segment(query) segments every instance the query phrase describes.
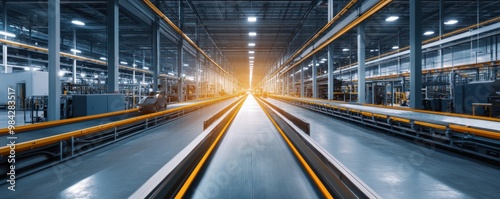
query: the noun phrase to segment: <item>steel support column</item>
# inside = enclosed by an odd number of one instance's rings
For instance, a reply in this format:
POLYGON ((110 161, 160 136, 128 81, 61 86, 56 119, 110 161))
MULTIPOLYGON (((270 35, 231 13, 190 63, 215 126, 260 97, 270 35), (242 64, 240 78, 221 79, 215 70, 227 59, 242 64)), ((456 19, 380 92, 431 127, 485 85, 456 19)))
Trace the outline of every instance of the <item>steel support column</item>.
MULTIPOLYGON (((160 70, 160 33, 159 20, 156 16, 156 18, 152 23, 152 27, 151 25, 152 31, 152 62, 151 66, 153 70, 153 82, 154 88, 153 86, 153 91, 158 91, 158 85, 160 85, 159 80, 158 82, 158 77, 160 70)), ((160 89, 164 91, 165 88, 160 89)))
POLYGON ((334 92, 335 84, 333 72, 334 70, 334 61, 333 57, 334 55, 334 51, 333 44, 329 44, 331 45, 328 45, 328 100, 333 100, 334 96, 334 92))
POLYGON ((296 70, 292 69, 292 91, 296 96, 296 88, 295 81, 296 83, 295 76, 295 71, 296 70))
MULTIPOLYGON (((4 67, 4 73, 12 73, 12 68, 8 66, 8 61, 7 63, 8 55, 8 49, 6 44, 3 44, 2 47, 2 55, 3 61, 2 63, 4 67)), ((7 7, 6 0, 5 0, 2 2, 3 10, 3 14, 2 18, 3 24, 3 30, 6 32, 8 32, 7 27, 8 27, 7 22, 7 7)), ((4 36, 4 39, 7 39, 7 36, 4 36)))
MULTIPOLYGON (((77 74, 76 75, 77 71, 77 63, 76 59, 73 59, 73 63, 72 76, 73 79, 72 80, 73 84, 76 84, 77 74)), ((76 55, 76 48, 77 50, 76 44, 77 46, 76 37, 76 28, 73 28, 73 47, 75 50, 74 52, 73 50, 73 55, 76 55)))
MULTIPOLYGON (((443 15, 444 15, 443 11, 444 7, 444 0, 439 0, 439 18, 438 22, 439 26, 439 36, 441 37, 444 32, 444 25, 443 27, 444 22, 443 15)), ((438 45, 440 46, 438 51, 438 55, 440 66, 439 68, 443 68, 444 66, 443 46, 442 44, 438 45)), ((440 39, 441 41, 441 38, 440 39)))
POLYGON ((318 98, 317 78, 317 77, 317 54, 313 55, 313 66, 311 67, 312 71, 312 97, 314 98, 318 98))
POLYGON ((290 79, 290 72, 288 72, 287 77, 286 75, 287 85, 286 93, 289 97, 290 93, 290 84, 291 86, 290 79))
POLYGON ((305 91, 304 86, 304 63, 301 63, 300 66, 300 76, 301 74, 300 81, 300 97, 305 97, 304 95, 305 91))
MULTIPOLYGON (((177 67, 178 87, 178 98, 179 102, 180 102, 184 101, 183 84, 183 79, 184 77, 182 76, 183 72, 183 46, 184 40, 183 38, 180 34, 177 46, 177 67)), ((177 24, 180 30, 183 30, 183 23, 184 15, 183 4, 183 0, 179 0, 178 2, 179 6, 179 20, 178 24, 177 24)))
POLYGON ((58 74, 60 69, 60 0, 49 0, 48 3, 48 47, 49 51, 48 58, 49 85, 48 101, 47 111, 48 115, 46 116, 49 121, 55 121, 60 119, 60 105, 61 87, 60 78, 58 74))
POLYGON ((107 3, 107 48, 107 61, 108 67, 107 65, 108 74, 107 83, 108 93, 113 93, 118 92, 119 86, 119 4, 118 0, 108 0, 107 3))
POLYGON ((285 95, 285 91, 286 83, 285 79, 286 75, 283 75, 283 76, 280 81, 281 81, 282 89, 281 95, 285 95))
POLYGON ((422 43, 421 8, 421 0, 410 0, 410 108, 418 109, 422 109, 422 97, 421 93, 422 85, 422 58, 421 60, 422 52, 422 43))
POLYGON ((365 94, 366 91, 365 86, 366 86, 365 81, 365 75, 366 77, 365 68, 365 31, 364 24, 362 23, 358 25, 358 30, 357 40, 358 46, 357 50, 358 56, 358 85, 357 89, 358 97, 358 103, 362 104, 366 103, 365 94))

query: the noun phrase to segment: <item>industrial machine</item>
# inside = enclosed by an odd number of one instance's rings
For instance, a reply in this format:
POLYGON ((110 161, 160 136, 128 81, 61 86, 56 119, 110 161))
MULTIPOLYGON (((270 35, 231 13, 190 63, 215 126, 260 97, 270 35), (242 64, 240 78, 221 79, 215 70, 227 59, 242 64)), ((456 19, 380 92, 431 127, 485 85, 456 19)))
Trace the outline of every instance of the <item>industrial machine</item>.
POLYGON ((482 115, 487 116, 491 115, 487 112, 491 111, 492 112, 491 116, 498 117, 499 96, 497 92, 500 92, 500 80, 496 80, 492 81, 476 81, 455 87, 455 112, 463 114, 472 114, 472 104, 475 103, 488 103, 488 102, 492 104, 491 108, 492 110, 479 109, 475 110, 476 115, 482 115))
POLYGON ((166 96, 164 92, 156 91, 158 92, 150 92, 147 97, 144 98, 140 100, 139 105, 139 112, 146 113, 150 113, 155 112, 166 109, 167 105, 167 100, 166 96))

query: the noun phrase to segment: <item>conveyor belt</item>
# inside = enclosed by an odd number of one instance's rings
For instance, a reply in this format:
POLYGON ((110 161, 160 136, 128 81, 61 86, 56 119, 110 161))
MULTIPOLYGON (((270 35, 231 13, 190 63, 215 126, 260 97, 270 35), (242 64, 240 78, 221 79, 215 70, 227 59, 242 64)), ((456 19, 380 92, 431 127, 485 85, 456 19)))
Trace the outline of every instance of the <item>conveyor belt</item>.
POLYGON ((152 175, 203 131, 203 121, 223 107, 236 100, 235 97, 217 104, 198 110, 182 118, 151 129, 130 139, 123 140, 117 143, 99 149, 20 179, 16 180, 16 192, 7 191, 7 183, 0 186, 3 198, 126 198, 139 187, 152 175))
MULTIPOLYGON (((129 113, 116 116, 109 117, 90 120, 61 125, 53 127, 46 128, 28 131, 26 132, 16 133, 17 138, 16 142, 19 143, 27 141, 59 134, 67 132, 86 128, 91 126, 95 126, 112 122, 126 119, 134 117, 141 115, 141 114, 137 112, 132 112, 134 113, 129 113)), ((183 102, 181 103, 169 104, 166 109, 170 109, 189 105, 198 102, 205 101, 203 100, 196 100, 195 101, 183 102)), ((8 134, 0 135, 0 146, 5 146, 10 141, 6 137, 11 136, 8 134)))
POLYGON ((301 165, 297 158, 287 145, 276 128, 260 107, 254 97, 250 95, 247 99, 215 151, 189 188, 184 197, 193 198, 239 198, 243 197, 256 198, 314 198, 323 197, 321 193, 309 175, 301 165))
POLYGON ((460 155, 441 150, 432 145, 400 139, 372 129, 368 129, 358 125, 334 118, 309 110, 271 99, 266 100, 311 124, 311 137, 328 152, 340 161, 383 198, 494 198, 498 197, 500 186, 497 182, 500 177, 499 167, 492 165, 460 155))
POLYGON ((414 120, 432 123, 439 124, 455 124, 489 130, 498 131, 500 128, 500 122, 496 121, 490 121, 472 118, 448 115, 435 114, 427 112, 418 112, 410 110, 405 110, 389 109, 380 107, 370 106, 366 106, 354 104, 341 103, 330 101, 307 98, 296 98, 298 99, 313 102, 324 104, 328 104, 332 106, 336 106, 363 111, 371 112, 374 113, 394 116, 398 117, 402 117, 414 120))

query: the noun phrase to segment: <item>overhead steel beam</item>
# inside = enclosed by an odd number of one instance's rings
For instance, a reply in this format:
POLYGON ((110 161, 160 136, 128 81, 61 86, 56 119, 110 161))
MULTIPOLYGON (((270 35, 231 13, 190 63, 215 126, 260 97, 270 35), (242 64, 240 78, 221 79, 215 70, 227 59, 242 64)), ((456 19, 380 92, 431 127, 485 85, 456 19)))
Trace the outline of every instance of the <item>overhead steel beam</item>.
POLYGON ((287 61, 280 65, 277 70, 276 70, 272 73, 273 75, 278 73, 281 69, 285 67, 293 61, 305 48, 309 46, 330 27, 335 22, 349 10, 357 1, 358 0, 352 0, 335 16, 333 16, 333 12, 332 10, 330 14, 331 16, 331 20, 329 16, 329 22, 321 29, 303 44, 302 47, 295 51, 295 53, 287 59, 287 61))
POLYGON ((340 37, 359 24, 383 8, 387 5, 393 1, 391 0, 383 0, 379 1, 375 0, 369 0, 361 5, 360 9, 363 14, 359 15, 360 13, 355 12, 349 15, 343 20, 341 21, 320 39, 311 46, 300 55, 300 59, 286 69, 280 71, 280 75, 286 72, 291 68, 301 63, 311 56, 317 52, 321 50, 329 44, 340 37))
POLYGON ((164 14, 152 3, 148 0, 143 0, 144 3, 155 13, 162 19, 171 27, 187 42, 191 45, 210 61, 212 63, 216 66, 222 71, 230 77, 238 82, 239 85, 243 85, 240 81, 236 79, 219 64, 213 59, 195 43, 175 24, 164 14))
POLYGON ((61 105, 60 107, 61 85, 60 78, 58 74, 60 69, 60 0, 48 0, 48 25, 49 29, 48 46, 49 51, 48 56, 48 65, 49 87, 47 113, 47 117, 49 121, 54 121, 60 119, 60 113, 61 105))

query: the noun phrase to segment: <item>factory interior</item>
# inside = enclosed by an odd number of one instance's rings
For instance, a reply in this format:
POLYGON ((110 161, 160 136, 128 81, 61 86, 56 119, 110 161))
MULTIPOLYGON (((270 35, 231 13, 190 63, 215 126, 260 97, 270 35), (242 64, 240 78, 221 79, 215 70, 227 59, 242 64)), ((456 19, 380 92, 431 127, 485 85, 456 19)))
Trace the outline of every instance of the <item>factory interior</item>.
POLYGON ((1 198, 438 198, 497 198, 500 193, 500 0, 213 0, 2 0, 0 7, 0 60, 0 146, 1 198))

